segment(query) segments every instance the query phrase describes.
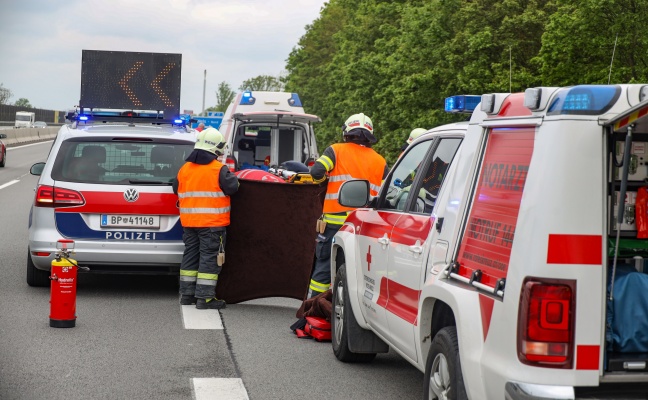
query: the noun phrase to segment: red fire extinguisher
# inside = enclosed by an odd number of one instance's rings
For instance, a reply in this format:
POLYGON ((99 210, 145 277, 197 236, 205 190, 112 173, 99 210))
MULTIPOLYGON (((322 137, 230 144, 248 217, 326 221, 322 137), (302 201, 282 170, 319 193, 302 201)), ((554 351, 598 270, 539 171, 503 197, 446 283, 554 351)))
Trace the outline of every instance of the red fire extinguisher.
POLYGON ((85 267, 79 267, 75 260, 71 259, 69 255, 73 254, 74 244, 73 240, 62 239, 57 242, 57 251, 54 259, 51 264, 51 276, 50 320, 50 327, 67 328, 75 326, 76 318, 76 299, 77 277, 77 269, 80 268, 88 269, 85 267))

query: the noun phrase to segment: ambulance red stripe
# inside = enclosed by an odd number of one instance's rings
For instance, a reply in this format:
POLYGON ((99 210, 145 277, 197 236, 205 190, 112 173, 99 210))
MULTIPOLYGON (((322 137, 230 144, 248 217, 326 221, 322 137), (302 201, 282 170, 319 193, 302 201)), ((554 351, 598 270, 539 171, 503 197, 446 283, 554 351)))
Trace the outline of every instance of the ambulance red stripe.
POLYGON ((391 313, 412 324, 417 326, 418 306, 421 291, 410 288, 386 277, 382 277, 380 283, 380 292, 376 304, 384 308, 391 313))
POLYGON ((574 264, 597 265, 602 265, 602 235, 579 235, 557 234, 550 234, 548 240, 547 264, 574 264))

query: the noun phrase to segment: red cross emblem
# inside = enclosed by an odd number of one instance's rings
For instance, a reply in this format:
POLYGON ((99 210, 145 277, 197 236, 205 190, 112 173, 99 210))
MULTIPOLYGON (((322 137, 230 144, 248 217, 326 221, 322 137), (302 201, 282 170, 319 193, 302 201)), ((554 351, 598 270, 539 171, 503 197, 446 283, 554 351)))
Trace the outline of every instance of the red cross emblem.
POLYGON ((368 271, 370 271, 370 266, 372 258, 370 251, 371 247, 372 246, 368 246, 368 251, 366 256, 366 260, 368 265, 368 271))

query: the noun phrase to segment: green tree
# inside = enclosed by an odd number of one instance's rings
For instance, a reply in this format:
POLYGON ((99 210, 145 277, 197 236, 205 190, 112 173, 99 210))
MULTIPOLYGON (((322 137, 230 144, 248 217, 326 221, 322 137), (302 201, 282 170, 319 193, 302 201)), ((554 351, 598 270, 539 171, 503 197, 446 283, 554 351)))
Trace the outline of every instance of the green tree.
POLYGON ((24 98, 20 98, 13 104, 16 106, 20 107, 33 108, 28 99, 24 98))
POLYGON ((227 108, 236 95, 229 84, 223 81, 219 84, 218 89, 216 92, 217 104, 214 111, 220 111, 225 112, 227 108))
POLYGON ((13 96, 13 94, 10 89, 4 87, 2 83, 0 83, 0 104, 5 105, 3 104, 8 104, 9 99, 13 96))
POLYGON ((259 91, 283 91, 284 85, 280 78, 268 75, 259 75, 259 76, 248 79, 243 82, 239 88, 242 91, 246 90, 259 91))

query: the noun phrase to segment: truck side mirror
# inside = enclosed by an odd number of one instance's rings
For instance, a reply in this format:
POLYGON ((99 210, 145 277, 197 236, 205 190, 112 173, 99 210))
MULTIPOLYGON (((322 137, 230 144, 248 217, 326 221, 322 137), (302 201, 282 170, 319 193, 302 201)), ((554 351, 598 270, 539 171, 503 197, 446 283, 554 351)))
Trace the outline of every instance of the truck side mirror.
POLYGON ((356 208, 363 207, 368 203, 370 194, 369 189, 369 182, 366 180, 350 180, 345 182, 344 182, 340 188, 338 195, 338 202, 343 206, 356 208))

